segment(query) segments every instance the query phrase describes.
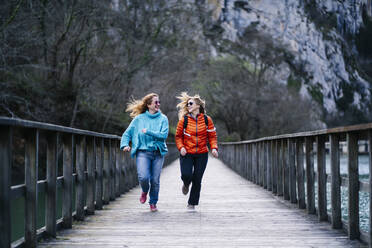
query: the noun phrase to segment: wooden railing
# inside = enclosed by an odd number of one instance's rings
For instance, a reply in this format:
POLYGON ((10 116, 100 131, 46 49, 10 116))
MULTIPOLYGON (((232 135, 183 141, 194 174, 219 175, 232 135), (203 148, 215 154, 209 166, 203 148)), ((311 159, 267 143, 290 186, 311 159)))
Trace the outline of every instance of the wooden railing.
MULTIPOLYGON (((26 247, 36 247, 38 238, 49 236, 55 237, 58 228, 72 228, 73 218, 82 221, 86 214, 94 214, 95 210, 100 210, 105 205, 138 184, 136 170, 133 159, 119 150, 120 137, 116 136, 43 123, 0 117, 0 247, 4 248, 25 246, 26 247), (11 201, 21 197, 25 199, 24 237, 12 243, 11 237, 12 223, 11 212, 11 201), (24 144, 24 157, 25 177, 24 184, 12 186, 11 179, 13 156, 20 145, 13 144, 16 132, 24 144), (45 226, 37 230, 37 213, 39 208, 37 198, 39 192, 45 192, 45 226), (57 202, 57 189, 62 189, 62 218, 58 220, 56 216, 57 202), (43 162, 46 166, 46 180, 38 180, 38 166, 43 162), (62 175, 58 177, 58 171, 62 171, 62 175), (46 161, 40 160, 43 154, 46 161), (73 213, 73 202, 75 202, 75 210, 73 213), (39 148, 44 146, 45 150, 39 148)), ((165 160, 165 165, 174 160, 178 154, 174 145, 170 145, 168 154, 165 160)))
POLYGON ((329 221, 334 229, 343 229, 347 232, 350 239, 358 239, 371 244, 371 232, 361 231, 359 223, 359 192, 369 192, 369 224, 371 228, 372 203, 371 196, 372 178, 370 172, 368 182, 359 181, 358 154, 358 141, 367 141, 369 145, 369 172, 372 171, 371 159, 372 129, 372 123, 369 124, 359 125, 323 130, 268 137, 249 141, 221 143, 219 151, 221 159, 234 170, 242 176, 290 202, 297 205, 301 209, 305 209, 310 214, 317 214, 320 221, 329 221), (347 144, 347 177, 340 175, 340 156, 341 150, 339 144, 345 140, 347 144), (347 221, 342 219, 341 196, 341 186, 347 187, 347 221), (327 214, 327 182, 330 182, 330 206, 331 212, 327 214), (329 147, 330 174, 326 175, 326 147, 329 147), (316 160, 317 168, 314 172, 314 156, 316 160))

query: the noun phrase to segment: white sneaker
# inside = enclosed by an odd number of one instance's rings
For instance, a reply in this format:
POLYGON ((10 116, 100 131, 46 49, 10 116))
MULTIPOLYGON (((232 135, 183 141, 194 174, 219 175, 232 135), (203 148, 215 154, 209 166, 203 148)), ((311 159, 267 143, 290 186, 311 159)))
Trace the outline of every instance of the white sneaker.
POLYGON ((195 210, 195 205, 189 205, 191 204, 187 205, 187 209, 190 210, 195 210))

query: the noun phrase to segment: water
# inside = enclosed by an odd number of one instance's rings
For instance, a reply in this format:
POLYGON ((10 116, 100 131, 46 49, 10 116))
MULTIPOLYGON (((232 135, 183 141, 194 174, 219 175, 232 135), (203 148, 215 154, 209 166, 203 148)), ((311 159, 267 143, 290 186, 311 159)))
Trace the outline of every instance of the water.
MULTIPOLYGON (((16 241, 24 236, 25 228, 25 203, 24 196, 20 198, 14 199, 11 203, 11 218, 12 224, 11 229, 11 238, 12 242, 16 241)), ((45 224, 45 192, 41 193, 38 193, 37 200, 38 200, 37 217, 37 229, 42 228, 45 224)), ((56 214, 58 219, 62 218, 62 190, 60 187, 57 191, 57 205, 56 214)), ((73 199, 73 212, 75 209, 75 202, 73 199)), ((75 190, 73 190, 73 194, 75 197, 75 190)))
MULTIPOLYGON (((369 192, 359 192, 359 215, 360 229, 365 232, 369 232, 369 192)), ((358 155, 359 175, 359 181, 368 181, 369 177, 369 155, 358 155)), ((342 219, 346 221, 348 220, 348 188, 341 186, 341 209, 342 219)), ((341 155, 340 160, 340 174, 344 177, 346 177, 348 173, 347 162, 347 155, 341 155)), ((330 215, 331 212, 331 187, 330 183, 327 183, 327 210, 330 215)), ((326 157, 326 173, 330 175, 330 158, 328 154, 326 157)), ((317 207, 317 183, 315 183, 315 201, 317 207)), ((317 163, 315 158, 314 161, 314 170, 317 171, 317 163)))

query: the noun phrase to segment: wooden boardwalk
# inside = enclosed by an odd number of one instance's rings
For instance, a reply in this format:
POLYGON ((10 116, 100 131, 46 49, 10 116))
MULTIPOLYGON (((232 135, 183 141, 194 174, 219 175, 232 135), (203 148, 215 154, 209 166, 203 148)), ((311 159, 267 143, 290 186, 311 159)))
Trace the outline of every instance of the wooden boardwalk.
POLYGON ((129 247, 133 248, 142 247, 177 247, 222 247, 226 248, 235 247, 369 247, 359 242, 349 240, 345 233, 332 229, 328 222, 318 222, 317 217, 313 215, 308 215, 302 210, 292 207, 267 191, 237 175, 218 160, 210 157, 203 181, 200 204, 195 211, 187 211, 186 206, 188 197, 181 194, 181 184, 178 160, 164 169, 161 178, 160 195, 158 204, 159 212, 150 213, 148 204, 141 205, 138 199, 141 191, 138 186, 104 207, 104 210, 96 211, 95 215, 86 217, 85 222, 74 222, 72 229, 59 231, 56 239, 41 241, 38 247, 129 247))

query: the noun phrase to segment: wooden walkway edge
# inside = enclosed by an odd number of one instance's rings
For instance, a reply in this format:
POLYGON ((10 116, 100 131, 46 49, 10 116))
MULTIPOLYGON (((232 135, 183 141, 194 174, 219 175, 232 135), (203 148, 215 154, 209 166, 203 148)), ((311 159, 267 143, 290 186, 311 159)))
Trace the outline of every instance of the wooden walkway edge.
POLYGON ((104 206, 104 210, 96 211, 95 215, 87 216, 84 222, 74 222, 72 229, 60 230, 56 239, 42 240, 37 247, 103 247, 107 248, 126 247, 134 248, 143 247, 148 248, 157 247, 162 248, 173 247, 177 248, 188 247, 222 247, 226 248, 235 247, 369 247, 356 240, 351 240, 340 230, 334 230, 328 222, 319 222, 316 215, 307 215, 304 210, 289 208, 269 192, 237 175, 219 160, 210 157, 203 181, 200 203, 195 212, 186 210, 188 196, 182 195, 179 162, 175 161, 163 170, 161 178, 160 193, 158 205, 159 211, 154 213, 150 213, 148 203, 141 205, 138 199, 141 191, 138 186, 129 192, 104 206))

